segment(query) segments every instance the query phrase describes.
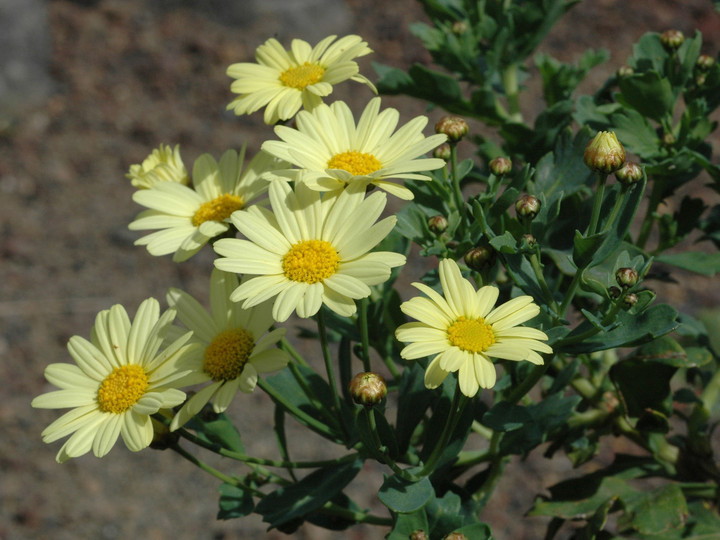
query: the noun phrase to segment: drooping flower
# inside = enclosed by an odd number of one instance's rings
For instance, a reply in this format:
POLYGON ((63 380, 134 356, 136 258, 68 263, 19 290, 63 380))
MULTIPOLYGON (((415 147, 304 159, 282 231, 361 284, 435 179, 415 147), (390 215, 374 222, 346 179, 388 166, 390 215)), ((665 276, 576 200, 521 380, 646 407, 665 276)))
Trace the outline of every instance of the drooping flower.
POLYGON ((181 368, 184 357, 191 353, 195 346, 187 343, 191 334, 187 333, 174 340, 160 353, 160 348, 175 316, 175 310, 169 310, 160 315, 159 303, 151 298, 141 304, 132 323, 121 304, 98 313, 89 341, 79 336, 74 336, 69 340, 68 349, 76 364, 59 363, 51 364, 45 370, 46 379, 61 390, 43 394, 32 400, 32 406, 39 408, 73 408, 42 431, 43 441, 49 443, 70 435, 56 456, 59 463, 83 455, 91 450, 98 458, 107 455, 120 435, 130 451, 138 451, 147 447, 153 439, 153 428, 150 416, 161 409, 177 406, 185 400, 185 393, 177 388, 179 380, 188 373, 181 368))
POLYGON ((174 182, 185 185, 189 184, 190 180, 187 171, 180 155, 179 145, 176 145, 174 149, 167 145, 161 144, 158 148, 153 150, 151 154, 140 164, 131 165, 126 177, 130 179, 133 186, 140 189, 147 189, 160 182, 174 182))
POLYGON ((268 181, 262 178, 263 174, 276 168, 284 168, 288 165, 263 152, 258 152, 243 171, 244 147, 240 153, 233 150, 225 151, 218 164, 210 154, 204 154, 195 161, 193 169, 193 188, 170 182, 156 183, 149 189, 134 192, 133 201, 150 209, 140 213, 128 227, 132 230, 157 230, 135 241, 135 245, 145 245, 152 255, 159 256, 173 253, 173 260, 177 262, 186 260, 195 254, 212 238, 226 232, 230 227, 229 218, 232 212, 245 208, 261 195, 267 191, 268 181))
POLYGON ((255 388, 259 373, 266 373, 279 370, 286 366, 290 355, 275 346, 285 334, 285 328, 279 328, 266 333, 274 323, 270 305, 266 303, 247 309, 229 300, 229 296, 239 283, 235 275, 214 269, 210 281, 210 314, 205 310, 197 300, 183 291, 171 288, 167 295, 168 304, 178 310, 178 318, 193 334, 189 342, 198 344, 198 348, 184 360, 183 367, 190 369, 191 373, 182 379, 184 384, 209 383, 188 399, 172 420, 171 431, 179 428, 200 411, 212 399, 214 412, 221 413, 227 409, 238 390, 250 394, 255 388))
POLYGON ((290 50, 286 51, 276 39, 272 38, 257 48, 255 56, 258 63, 239 63, 229 66, 226 73, 235 80, 231 85, 231 91, 240 95, 231 102, 227 108, 234 110, 237 115, 250 114, 265 106, 264 123, 271 124, 291 118, 301 107, 310 110, 322 103, 322 98, 332 93, 333 86, 348 79, 365 84, 376 93, 374 85, 365 77, 359 74, 359 68, 354 59, 373 52, 362 38, 353 34, 336 40, 336 36, 332 35, 322 40, 314 47, 301 39, 293 39, 290 50))
POLYGON ((232 301, 243 301, 243 307, 248 308, 275 297, 272 313, 275 321, 284 322, 295 310, 300 317, 312 317, 323 304, 341 316, 350 316, 356 311, 355 300, 370 296, 370 286, 379 284, 389 279, 391 268, 404 264, 405 256, 389 252, 368 252, 390 233, 397 220, 393 215, 375 223, 386 204, 386 195, 378 191, 365 198, 364 186, 352 185, 345 190, 322 195, 299 183, 293 191, 287 182, 275 179, 268 190, 273 212, 256 206, 232 215, 232 223, 247 239, 219 239, 213 247, 221 257, 215 260, 216 267, 222 270, 253 276, 238 287, 231 296, 232 301))
POLYGON ((431 180, 428 176, 418 173, 445 167, 445 161, 437 158, 425 158, 424 154, 446 141, 446 135, 436 134, 426 138, 422 132, 428 120, 425 116, 416 117, 394 132, 399 119, 399 112, 391 107, 380 112, 380 98, 374 98, 369 102, 356 125, 350 108, 342 100, 329 105, 320 105, 311 112, 301 111, 296 118, 297 129, 276 125, 275 132, 282 141, 266 141, 261 148, 267 152, 296 166, 299 170, 284 171, 283 175, 303 181, 312 189, 322 191, 336 190, 352 183, 372 184, 400 198, 407 200, 414 198, 412 192, 404 186, 389 180, 394 179, 431 180))
POLYGON ((540 310, 530 296, 520 296, 494 308, 499 292, 495 286, 485 286, 476 291, 470 282, 462 277, 458 266, 453 260, 445 259, 440 262, 439 272, 443 295, 421 283, 412 284, 428 297, 415 297, 401 304, 401 311, 419 321, 402 324, 396 331, 398 341, 411 343, 400 352, 402 357, 409 360, 435 355, 426 370, 425 385, 429 388, 437 388, 450 372, 458 372, 460 391, 468 397, 475 396, 479 388, 492 388, 496 381, 496 372, 491 358, 519 361, 526 360, 539 365, 544 363, 539 353, 552 353, 551 347, 544 343, 549 337, 539 329, 517 326, 536 316, 540 310))

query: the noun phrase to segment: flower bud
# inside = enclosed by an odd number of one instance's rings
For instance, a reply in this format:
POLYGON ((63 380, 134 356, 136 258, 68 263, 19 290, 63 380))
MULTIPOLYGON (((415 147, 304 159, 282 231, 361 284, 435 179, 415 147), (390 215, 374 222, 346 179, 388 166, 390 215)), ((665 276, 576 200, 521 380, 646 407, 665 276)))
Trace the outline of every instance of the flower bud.
POLYGON ((436 133, 445 134, 450 142, 458 142, 468 133, 469 129, 467 122, 463 118, 456 116, 444 116, 436 123, 435 128, 436 133))
POLYGON ((477 246, 467 251, 464 256, 464 260, 468 267, 476 271, 480 271, 491 266, 494 262, 495 258, 495 250, 489 245, 484 246, 477 246))
POLYGON ((523 244, 524 244, 528 247, 533 248, 537 245, 537 241, 533 234, 523 234, 522 239, 523 244))
POLYGON ((629 66, 626 65, 619 67, 616 73, 617 77, 620 78, 625 78, 630 76, 634 74, 634 69, 629 66))
POLYGON ((436 215, 428 219, 428 226, 430 230, 434 233, 438 235, 443 233, 447 229, 448 225, 448 221, 444 216, 440 215, 436 215))
POLYGON ((632 293, 628 293, 624 298, 624 303, 629 307, 631 307, 638 303, 638 298, 636 294, 632 293))
POLYGON ((387 387, 384 378, 379 374, 372 372, 361 372, 354 376, 349 385, 349 391, 353 400, 357 404, 370 408, 380 403, 385 397, 387 393, 387 387))
POLYGON ((508 173, 512 170, 512 164, 511 160, 506 157, 496 157, 489 162, 489 166, 490 170, 494 175, 498 176, 502 176, 508 173))
POLYGON ((637 283, 638 279, 637 271, 632 268, 623 267, 617 270, 615 274, 616 281, 622 288, 626 289, 633 286, 637 283))
POLYGON ((660 39, 661 43, 666 50, 671 51, 676 50, 683 44, 684 40, 684 34, 680 31, 676 29, 672 29, 664 32, 660 35, 660 39))
POLYGON ((467 538, 464 534, 456 532, 452 532, 443 537, 443 540, 467 540, 467 538))
POLYGON ((617 287, 616 286, 612 286, 608 288, 608 293, 610 297, 610 298, 614 299, 618 298, 621 294, 621 290, 617 287))
POLYGON ((703 54, 698 57, 696 61, 696 65, 699 70, 703 71, 707 71, 712 68, 715 62, 714 58, 708 55, 703 54))
POLYGON ((707 75, 704 73, 698 73, 695 78, 695 82, 697 86, 703 86, 705 83, 707 79, 707 75))
POLYGON ((515 208, 518 216, 522 219, 533 220, 537 215, 540 210, 541 206, 540 200, 533 196, 528 194, 525 194, 518 198, 515 204, 515 208))
POLYGON ((456 35, 461 35, 468 31, 468 24, 464 21, 456 21, 452 24, 451 29, 451 31, 456 35))
POLYGON ((663 136, 661 141, 663 146, 669 147, 674 145, 676 141, 676 138, 673 133, 669 132, 665 132, 663 136))
POLYGON ((419 529, 412 532, 409 537, 409 540, 428 540, 428 536, 426 532, 423 530, 419 529))
POLYGON ((638 163, 630 161, 628 161, 619 169, 615 172, 615 176, 621 184, 630 185, 641 181, 643 177, 643 173, 642 169, 638 163))
POLYGON ((451 148, 448 143, 444 143, 434 149, 433 153, 433 157, 441 159, 447 161, 451 159, 451 148))
POLYGON ((583 158, 585 164, 592 170, 596 172, 609 174, 617 170, 624 164, 626 155, 624 148, 617 138, 614 132, 601 131, 587 144, 583 158))

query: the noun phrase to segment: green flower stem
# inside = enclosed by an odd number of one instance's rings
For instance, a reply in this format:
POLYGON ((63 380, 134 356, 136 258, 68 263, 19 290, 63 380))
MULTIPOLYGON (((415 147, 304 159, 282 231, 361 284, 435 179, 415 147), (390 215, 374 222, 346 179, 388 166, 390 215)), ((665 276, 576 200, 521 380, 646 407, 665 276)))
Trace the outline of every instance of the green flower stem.
POLYGON ((587 231, 587 235, 590 236, 594 235, 597 231, 597 227, 599 219, 600 210, 602 205, 607 178, 609 174, 603 173, 598 173, 598 185, 593 204, 593 207, 590 222, 587 231))
POLYGON ((452 466, 458 469, 462 469, 463 472, 472 467, 481 463, 490 461, 496 456, 488 449, 484 450, 466 451, 459 452, 457 460, 452 466))
POLYGON ((290 354, 293 359, 299 364, 305 367, 308 367, 308 364, 302 356, 290 343, 287 339, 283 337, 280 342, 281 348, 290 354))
POLYGON ((506 67, 502 74, 502 79, 508 104, 508 108, 510 115, 509 122, 518 123, 523 123, 523 117, 520 110, 519 99, 518 68, 516 64, 511 64, 506 67))
POLYGON ((491 442, 487 452, 488 456, 492 456, 490 460, 489 469, 490 473, 483 484, 478 491, 473 494, 473 499, 480 503, 481 508, 487 503, 504 471, 505 466, 509 460, 509 456, 503 456, 498 453, 499 444, 504 433, 496 432, 491 442))
POLYGON ((227 475, 207 464, 191 454, 178 445, 175 444, 168 447, 177 453, 187 460, 206 472, 207 472, 221 481, 228 484, 245 489, 249 489, 248 487, 243 485, 238 479, 227 475))
POLYGON ((657 180, 652 183, 653 187, 650 196, 647 209, 641 225, 636 244, 640 249, 644 249, 651 232, 655 219, 654 215, 662 199, 662 193, 664 189, 664 182, 660 182, 657 180))
POLYGON ((578 268, 576 273, 573 278, 565 293, 562 304, 560 306, 558 312, 558 318, 561 319, 564 317, 566 312, 574 297, 580 282, 584 268, 578 268))
POLYGON ((332 502, 327 502, 319 511, 323 513, 339 517, 357 523, 363 523, 391 527, 393 523, 392 519, 373 515, 363 512, 353 511, 342 507, 332 502))
POLYGON ((572 415, 567 421, 568 428, 573 429, 582 427, 587 428, 594 426, 597 426, 605 422, 610 415, 610 411, 599 409, 588 409, 588 410, 572 415))
POLYGON ((285 461, 257 458, 238 452, 226 449, 214 443, 208 442, 196 436, 181 427, 177 433, 185 439, 192 443, 225 457, 245 463, 280 468, 316 468, 336 465, 357 460, 359 453, 352 453, 335 459, 311 461, 285 461))
POLYGON ((703 404, 707 411, 712 411, 720 398, 720 370, 715 372, 711 379, 703 391, 701 397, 703 404))
POLYGON ((368 298, 363 298, 360 302, 358 319, 361 335, 361 347, 363 358, 362 357, 363 367, 365 372, 370 372, 371 370, 369 352, 369 342, 368 321, 367 317, 368 311, 368 298))
POLYGON ((467 215, 465 201, 460 186, 460 181, 457 172, 457 144, 450 142, 451 156, 451 163, 452 167, 451 176, 452 183, 455 201, 455 205, 460 215, 463 226, 467 223, 467 215))
POLYGON ((535 253, 530 256, 530 262, 534 272, 543 292, 546 296, 551 308, 555 314, 559 314, 559 308, 548 286, 543 274, 537 248, 535 253))
POLYGON ((522 381, 514 389, 504 400, 511 404, 515 404, 521 400, 534 386, 543 376, 550 366, 550 361, 545 360, 544 365, 536 365, 531 373, 522 381))
POLYGON ((623 202, 623 200, 628 190, 628 185, 622 185, 621 192, 617 198, 612 209, 610 214, 603 228, 603 232, 609 230, 617 216, 619 212, 623 202))
POLYGON ((432 473, 446 447, 467 402, 467 398, 461 393, 458 381, 454 394, 449 416, 445 424, 443 431, 427 461, 420 472, 417 476, 421 478, 427 476, 432 473))
POLYGON ((418 482, 421 478, 403 469, 391 458, 387 452, 387 448, 383 445, 378 432, 375 417, 375 410, 363 408, 360 412, 360 416, 368 424, 374 446, 373 450, 377 461, 386 465, 392 469, 394 473, 402 478, 411 482, 418 482))
POLYGON ((331 389, 333 401, 335 409, 335 413, 341 426, 341 428, 346 439, 349 437, 345 431, 345 427, 341 419, 341 403, 336 380, 332 363, 332 359, 329 347, 326 328, 323 311, 319 310, 317 316, 317 322, 324 362, 328 379, 328 383, 331 389))
POLYGON ((645 450, 655 455, 664 461, 673 465, 677 463, 679 457, 680 451, 677 447, 671 444, 662 436, 656 439, 656 450, 652 449, 644 437, 633 427, 632 427, 624 416, 617 416, 614 423, 615 427, 629 439, 645 450))
POLYGON ((494 434, 493 430, 485 426, 476 420, 474 420, 471 426, 471 430, 476 433, 489 440, 491 439, 494 434))
POLYGON ((393 358, 389 356, 384 356, 383 361, 386 366, 396 380, 397 380, 401 377, 401 373, 400 373, 395 365, 393 358))
POLYGON ((308 397, 314 408, 322 413, 324 417, 336 430, 340 429, 337 417, 323 405, 314 392, 308 385, 305 379, 299 371, 296 364, 290 362, 288 366, 298 384, 302 389, 303 393, 308 397))
POLYGON ((295 406, 282 395, 269 385, 262 379, 258 377, 258 386, 270 396, 275 402, 279 404, 300 421, 324 437, 339 443, 343 442, 338 439, 336 432, 326 425, 320 422, 295 406))

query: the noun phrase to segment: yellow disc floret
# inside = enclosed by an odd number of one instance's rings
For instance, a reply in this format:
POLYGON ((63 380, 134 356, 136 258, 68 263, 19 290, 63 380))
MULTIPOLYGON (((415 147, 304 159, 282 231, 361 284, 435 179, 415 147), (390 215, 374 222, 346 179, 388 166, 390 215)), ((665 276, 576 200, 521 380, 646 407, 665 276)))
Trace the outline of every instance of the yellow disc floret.
POLYGON ((308 86, 316 83, 320 81, 325 73, 325 69, 319 65, 306 62, 304 64, 290 68, 280 74, 279 80, 286 86, 301 90, 303 90, 308 86))
POLYGON ((453 323, 448 329, 448 338, 451 344, 459 348, 464 351, 476 353, 485 351, 496 341, 491 325, 486 323, 483 318, 473 319, 468 319, 462 316, 453 323))
POLYGON ((341 169, 349 172, 355 176, 360 176, 367 175, 382 168, 380 161, 374 155, 355 151, 348 151, 334 155, 328 162, 327 169, 341 169))
POLYGON ((228 218, 234 211, 242 209, 244 204, 243 197, 226 193, 210 201, 203 203, 193 216, 192 221, 193 226, 197 227, 201 224, 207 221, 216 221, 220 222, 228 218))
POLYGON ((331 276, 337 271, 339 263, 339 256, 336 250, 329 242, 321 240, 308 240, 295 243, 283 258, 282 265, 285 276, 292 281, 312 284, 320 282, 331 276))
POLYGON ((119 414, 129 409, 144 395, 148 387, 148 378, 146 372, 140 365, 132 364, 117 368, 103 380, 97 394, 98 405, 101 411, 119 414))
POLYGON ((253 350, 254 342, 252 334, 244 329, 239 328, 224 331, 218 334, 206 348, 203 363, 203 370, 216 381, 235 379, 241 374, 253 350))

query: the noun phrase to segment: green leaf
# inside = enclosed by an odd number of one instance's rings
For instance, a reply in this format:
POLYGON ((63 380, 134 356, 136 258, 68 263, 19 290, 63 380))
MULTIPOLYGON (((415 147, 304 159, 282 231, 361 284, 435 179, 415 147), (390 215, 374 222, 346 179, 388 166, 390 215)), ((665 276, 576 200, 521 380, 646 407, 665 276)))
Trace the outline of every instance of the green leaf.
POLYGON ((642 73, 637 73, 630 76, 620 78, 619 83, 622 94, 617 96, 617 100, 632 107, 642 115, 653 119, 659 122, 671 112, 675 100, 670 82, 657 71, 649 71, 642 73))
POLYGON ((709 276, 713 276, 720 271, 720 253, 690 252, 684 252, 675 254, 662 254, 655 257, 655 261, 664 263, 696 273, 709 276))
POLYGON ((660 141, 654 128, 643 115, 632 109, 623 108, 618 114, 613 114, 611 118, 611 125, 619 140, 626 148, 630 152, 636 154, 645 160, 652 160, 660 153, 660 141))
POLYGON ((679 530, 684 526, 688 513, 687 503, 680 487, 675 484, 669 484, 654 490, 649 493, 644 493, 637 498, 629 499, 626 503, 626 517, 623 521, 639 533, 645 535, 654 535, 661 534, 674 529, 679 530))
POLYGON ((623 402, 628 416, 636 418, 640 417, 649 409, 660 412, 667 416, 671 413, 672 396, 670 385, 670 380, 678 369, 675 367, 655 362, 638 359, 629 359, 613 365, 610 371, 610 377, 618 389, 619 394, 623 402))
POLYGON ((436 397, 424 387, 424 370, 417 362, 413 362, 404 369, 400 381, 398 391, 398 405, 396 421, 396 436, 400 454, 405 453, 409 446, 411 437, 423 418, 427 409, 436 397))
POLYGON ((591 265, 603 243, 605 242, 608 236, 608 232, 599 233, 589 236, 585 236, 576 229, 574 239, 573 261, 579 269, 584 269, 591 265))
POLYGON ((201 413, 193 417, 185 426, 188 429, 195 430, 197 437, 209 443, 217 444, 221 447, 235 452, 244 453, 244 448, 238 431, 225 413, 218 414, 214 413, 205 414, 201 413))
POLYGON ((282 487, 264 497, 258 504, 255 509, 257 513, 263 516, 263 521, 268 522, 271 529, 306 515, 310 512, 319 508, 338 494, 351 482, 362 468, 362 460, 358 460, 352 462, 341 464, 334 467, 326 467, 314 472, 297 482, 286 487, 282 487))
POLYGON ((482 418, 482 423, 494 431, 507 432, 518 429, 532 421, 532 417, 527 408, 522 406, 511 404, 505 401, 501 401, 493 406, 482 418))
POLYGON ((412 533, 419 530, 429 532, 428 518, 423 508, 411 513, 393 513, 393 528, 387 536, 385 540, 408 540, 412 533))
POLYGON ((405 513, 415 512, 424 506, 434 494, 434 490, 428 476, 417 482, 412 482, 395 475, 386 478, 378 493, 378 497, 382 503, 394 512, 405 513))
POLYGON ((236 486, 226 483, 222 483, 219 488, 220 495, 219 504, 219 510, 216 518, 224 520, 238 518, 246 516, 252 513, 254 509, 254 503, 253 498, 250 492, 236 486))

